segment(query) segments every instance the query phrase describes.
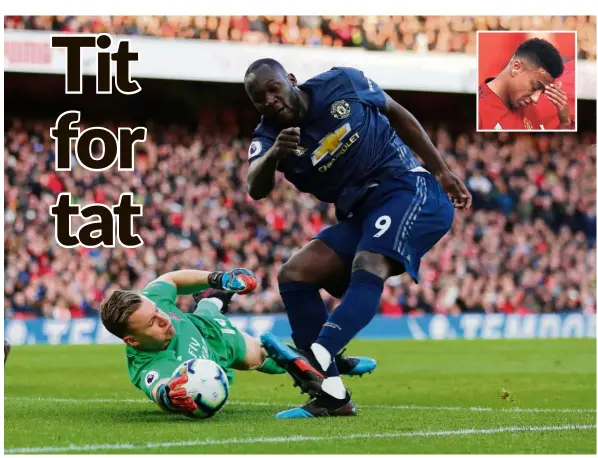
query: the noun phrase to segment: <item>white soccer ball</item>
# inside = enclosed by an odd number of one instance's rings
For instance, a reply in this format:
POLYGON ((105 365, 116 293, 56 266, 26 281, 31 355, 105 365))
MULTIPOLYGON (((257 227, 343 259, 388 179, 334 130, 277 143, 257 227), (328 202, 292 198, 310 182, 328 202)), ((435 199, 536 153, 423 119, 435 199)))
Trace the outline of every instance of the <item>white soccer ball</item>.
POLYGON ((204 419, 214 416, 224 406, 228 398, 229 390, 229 382, 225 372, 218 364, 210 360, 204 359, 191 359, 180 365, 173 373, 173 377, 179 375, 182 368, 186 366, 187 370, 188 381, 184 386, 188 395, 193 398, 197 406, 197 410, 187 416, 204 419))

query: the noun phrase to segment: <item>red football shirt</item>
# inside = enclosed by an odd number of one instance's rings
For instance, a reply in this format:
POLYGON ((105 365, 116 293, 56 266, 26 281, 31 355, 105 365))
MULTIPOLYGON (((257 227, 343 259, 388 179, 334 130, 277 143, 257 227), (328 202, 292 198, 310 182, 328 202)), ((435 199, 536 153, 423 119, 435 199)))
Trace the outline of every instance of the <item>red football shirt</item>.
MULTIPOLYGON (((525 113, 538 119, 541 125, 546 129, 554 130, 560 128, 560 122, 558 118, 557 110, 553 103, 543 94, 536 105, 532 105, 525 107, 525 113)), ((575 59, 564 64, 564 70, 562 76, 555 81, 555 84, 561 83, 561 87, 567 96, 573 123, 569 128, 574 130, 575 120, 575 59)))
POLYGON ((535 113, 524 113, 523 109, 510 110, 503 102, 486 84, 494 78, 490 78, 480 85, 478 93, 478 114, 479 118, 478 122, 480 130, 541 130, 540 123, 535 113))

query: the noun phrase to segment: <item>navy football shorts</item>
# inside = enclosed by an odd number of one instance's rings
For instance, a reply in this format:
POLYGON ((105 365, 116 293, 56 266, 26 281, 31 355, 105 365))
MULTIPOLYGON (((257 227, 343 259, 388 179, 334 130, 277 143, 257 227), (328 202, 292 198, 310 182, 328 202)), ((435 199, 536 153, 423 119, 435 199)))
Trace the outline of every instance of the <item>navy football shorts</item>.
POLYGON ((454 207, 448 196, 434 176, 423 169, 419 169, 423 171, 410 171, 389 182, 385 182, 370 191, 365 199, 347 220, 325 229, 316 236, 338 254, 345 265, 344 283, 340 291, 328 291, 339 298, 348 286, 354 255, 358 252, 367 251, 382 254, 401 263, 412 278, 417 282, 421 258, 450 230, 454 217, 454 207))

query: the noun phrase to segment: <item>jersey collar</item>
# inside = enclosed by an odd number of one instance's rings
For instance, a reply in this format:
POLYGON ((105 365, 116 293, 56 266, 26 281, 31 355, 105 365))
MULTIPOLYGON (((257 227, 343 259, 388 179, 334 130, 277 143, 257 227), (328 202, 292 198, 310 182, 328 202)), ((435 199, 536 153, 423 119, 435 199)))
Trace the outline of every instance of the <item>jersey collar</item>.
POLYGON ((488 83, 494 80, 496 77, 492 77, 485 80, 482 84, 480 90, 480 95, 485 96, 492 106, 503 107, 501 108, 509 109, 509 107, 501 100, 499 96, 488 87, 488 83))

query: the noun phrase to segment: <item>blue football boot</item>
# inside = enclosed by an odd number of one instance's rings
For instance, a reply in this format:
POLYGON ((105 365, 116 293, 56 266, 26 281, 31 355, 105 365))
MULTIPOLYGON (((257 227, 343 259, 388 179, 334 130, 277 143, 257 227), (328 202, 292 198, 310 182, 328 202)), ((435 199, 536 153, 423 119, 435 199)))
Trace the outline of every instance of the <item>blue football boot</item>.
POLYGON ((372 372, 377 367, 377 363, 375 359, 367 357, 347 357, 343 356, 346 350, 345 349, 335 356, 335 362, 340 375, 361 376, 372 372))
POLYGON ((294 386, 299 386, 302 392, 314 396, 320 392, 322 383, 325 378, 322 370, 316 362, 316 367, 304 356, 296 350, 283 342, 271 333, 265 333, 260 337, 262 345, 270 357, 294 379, 294 386))
MULTIPOLYGON (((340 353, 335 356, 335 362, 340 375, 357 376, 362 376, 373 371, 377 367, 377 363, 375 359, 367 357, 347 357, 343 356, 346 350, 344 348, 340 353)), ((318 367, 318 364, 314 357, 312 352, 299 349, 291 345, 288 346, 308 359, 308 360, 314 367, 318 367)))
POLYGON ((276 414, 274 418, 281 419, 299 419, 306 418, 329 417, 352 416, 357 415, 357 409, 351 398, 350 394, 348 390, 344 399, 338 399, 322 391, 319 394, 310 398, 307 403, 300 407, 290 409, 276 414))

